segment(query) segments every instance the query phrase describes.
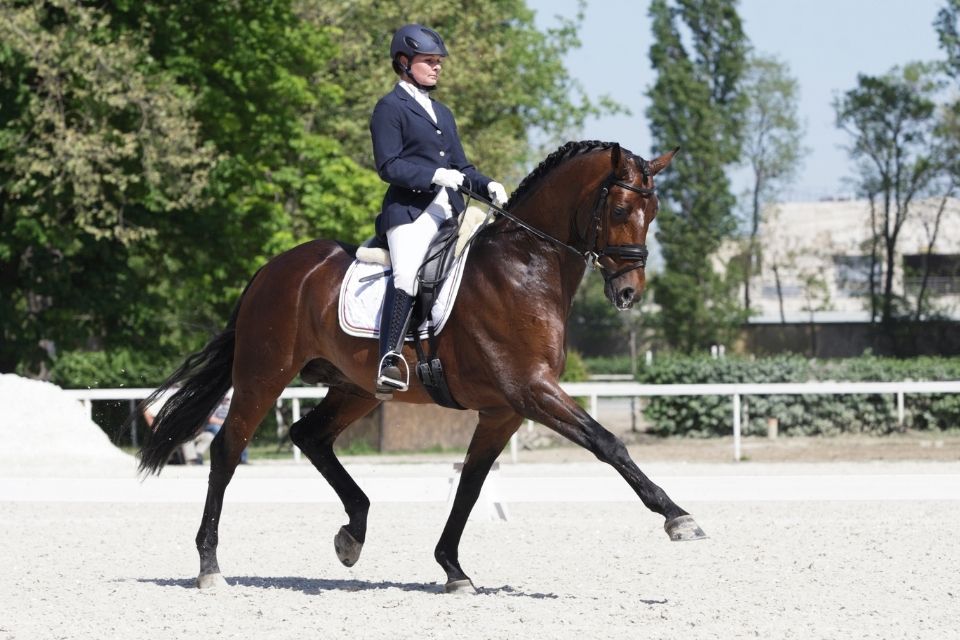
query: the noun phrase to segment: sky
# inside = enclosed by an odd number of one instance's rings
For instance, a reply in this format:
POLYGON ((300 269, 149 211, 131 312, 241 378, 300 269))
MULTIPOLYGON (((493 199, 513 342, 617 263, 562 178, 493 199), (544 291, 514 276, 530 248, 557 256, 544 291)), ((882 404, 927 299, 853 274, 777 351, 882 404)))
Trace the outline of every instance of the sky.
MULTIPOLYGON (((739 11, 747 37, 758 53, 777 56, 787 63, 800 88, 799 115, 806 128, 804 145, 810 149, 793 185, 784 194, 786 200, 810 200, 851 195, 852 166, 845 148, 849 135, 836 127, 833 99, 856 85, 857 74, 879 75, 913 61, 943 58, 932 23, 944 0, 740 0, 739 11)), ((667 149, 653 149, 644 111, 649 103, 645 94, 656 78, 649 61, 650 34, 649 0, 588 0, 580 33, 582 47, 565 56, 566 68, 592 99, 606 94, 631 110, 632 115, 609 116, 587 122, 578 138, 614 141, 647 158, 655 156, 667 149)), ((577 10, 577 0, 527 0, 527 5, 536 12, 536 24, 540 29, 556 24, 556 15, 573 17, 577 10)), ((746 171, 732 174, 736 193, 750 185, 746 171)))

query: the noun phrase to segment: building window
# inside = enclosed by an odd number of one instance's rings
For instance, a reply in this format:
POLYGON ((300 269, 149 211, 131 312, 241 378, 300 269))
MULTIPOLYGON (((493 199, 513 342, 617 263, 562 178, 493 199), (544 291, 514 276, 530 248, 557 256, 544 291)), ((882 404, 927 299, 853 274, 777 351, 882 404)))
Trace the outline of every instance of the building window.
POLYGON ((906 292, 914 295, 918 294, 923 283, 925 273, 927 274, 926 293, 930 295, 953 295, 960 294, 960 254, 915 254, 903 256, 904 284, 906 292))
MULTIPOLYGON (((871 259, 870 255, 834 255, 833 259, 836 277, 836 286, 840 295, 852 296, 863 296, 869 294, 871 259)), ((881 265, 878 264, 874 275, 875 285, 879 289, 881 265)))

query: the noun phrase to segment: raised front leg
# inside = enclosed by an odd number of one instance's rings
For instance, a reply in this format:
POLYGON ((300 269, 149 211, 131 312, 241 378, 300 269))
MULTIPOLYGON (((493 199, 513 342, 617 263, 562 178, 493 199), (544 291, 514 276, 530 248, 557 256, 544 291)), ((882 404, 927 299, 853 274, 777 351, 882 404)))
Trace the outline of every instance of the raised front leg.
POLYGON ((348 523, 340 528, 334 539, 335 551, 340 561, 346 566, 353 566, 359 558, 364 543, 370 502, 365 494, 343 467, 333 451, 333 444, 338 435, 352 423, 371 411, 380 401, 365 393, 337 387, 331 388, 321 403, 291 427, 291 440, 302 450, 339 496, 349 519, 348 523))
POLYGON ((541 381, 531 386, 529 393, 523 400, 523 409, 526 416, 545 425, 575 443, 589 450, 600 460, 612 466, 628 483, 648 509, 664 516, 665 520, 664 528, 671 539, 676 541, 701 539, 707 537, 690 515, 673 501, 664 490, 654 483, 644 474, 630 457, 624 444, 595 420, 561 389, 555 381, 541 381))
POLYGON ((470 513, 479 497, 483 484, 495 460, 524 419, 508 407, 481 411, 479 422, 468 449, 451 511, 435 550, 435 558, 447 574, 446 592, 475 592, 473 583, 460 566, 458 558, 458 549, 462 534, 470 513))

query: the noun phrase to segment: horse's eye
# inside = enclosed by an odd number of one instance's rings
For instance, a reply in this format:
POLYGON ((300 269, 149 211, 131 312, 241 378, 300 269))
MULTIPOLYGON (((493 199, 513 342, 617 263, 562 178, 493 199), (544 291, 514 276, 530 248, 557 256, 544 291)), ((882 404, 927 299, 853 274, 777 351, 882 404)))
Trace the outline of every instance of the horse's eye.
POLYGON ((623 207, 619 206, 614 209, 614 216, 618 218, 622 218, 627 214, 627 210, 623 207))

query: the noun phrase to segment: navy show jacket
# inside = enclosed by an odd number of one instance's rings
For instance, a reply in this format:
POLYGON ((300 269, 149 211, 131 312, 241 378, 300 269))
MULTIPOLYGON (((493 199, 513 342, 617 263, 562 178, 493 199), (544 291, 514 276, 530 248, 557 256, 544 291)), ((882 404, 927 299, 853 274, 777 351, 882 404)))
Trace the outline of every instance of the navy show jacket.
MULTIPOLYGON (((435 197, 440 187, 432 184, 432 178, 437 168, 455 169, 463 172, 475 191, 485 195, 491 179, 480 173, 466 158, 458 134, 453 114, 445 105, 431 98, 437 122, 433 122, 428 113, 398 84, 394 90, 381 98, 374 109, 370 122, 375 164, 380 177, 389 184, 376 223, 377 234, 382 236, 392 227, 411 222, 419 216, 435 197)), ((465 207, 464 199, 458 190, 446 189, 454 213, 461 213, 465 207)))

